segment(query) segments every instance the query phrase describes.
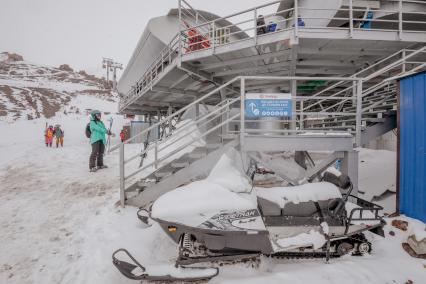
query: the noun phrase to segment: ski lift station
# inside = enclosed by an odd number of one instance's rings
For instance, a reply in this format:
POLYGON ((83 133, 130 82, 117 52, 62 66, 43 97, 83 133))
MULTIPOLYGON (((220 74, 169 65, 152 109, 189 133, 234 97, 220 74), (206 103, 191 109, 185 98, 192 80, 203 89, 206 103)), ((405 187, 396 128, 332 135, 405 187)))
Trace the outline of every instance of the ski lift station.
POLYGON ((424 114, 426 108, 425 91, 426 47, 426 1, 402 0, 296 0, 276 1, 255 7, 241 7, 241 11, 223 16, 200 10, 184 0, 179 0, 176 8, 170 10, 167 15, 154 18, 149 21, 117 86, 120 95, 119 110, 121 114, 136 115, 146 126, 126 141, 110 149, 120 152, 120 191, 121 203, 145 208, 158 198, 177 187, 206 177, 223 154, 232 149, 238 152, 247 174, 253 166, 275 173, 276 182, 288 186, 299 186, 320 180, 325 170, 338 162, 341 172, 349 177, 353 185, 352 196, 358 196, 358 149, 393 129, 398 132, 399 156, 399 209, 408 215, 426 221, 426 190, 424 186, 425 166, 424 114), (287 159, 279 159, 284 152, 287 159), (137 151, 133 142, 139 142, 137 151), (408 207, 416 208, 414 213, 408 207))
MULTIPOLYGON (((136 116, 141 123, 128 140, 113 147, 109 151, 120 151, 120 201, 122 206, 129 205, 140 207, 137 216, 148 226, 153 219, 180 246, 176 267, 202 262, 245 258, 259 255, 301 257, 340 256, 350 252, 361 254, 370 252, 371 245, 363 234, 368 231, 384 236, 384 222, 379 213, 383 208, 358 196, 359 149, 391 131, 397 132, 398 157, 396 209, 409 216, 426 221, 425 155, 426 65, 426 1, 404 0, 294 0, 275 1, 255 7, 243 7, 236 13, 224 16, 197 9, 185 0, 179 0, 177 7, 164 16, 154 18, 149 21, 117 86, 120 96, 119 113, 136 116), (299 234, 315 239, 307 243, 295 241, 299 234)), ((113 253, 113 264, 128 278, 139 280, 191 280, 210 279, 218 274, 218 268, 189 268, 192 276, 152 274, 125 250, 121 249, 113 253), (117 254, 127 254, 134 264, 120 260, 117 254), (134 269, 142 270, 143 274, 135 275, 134 269)))

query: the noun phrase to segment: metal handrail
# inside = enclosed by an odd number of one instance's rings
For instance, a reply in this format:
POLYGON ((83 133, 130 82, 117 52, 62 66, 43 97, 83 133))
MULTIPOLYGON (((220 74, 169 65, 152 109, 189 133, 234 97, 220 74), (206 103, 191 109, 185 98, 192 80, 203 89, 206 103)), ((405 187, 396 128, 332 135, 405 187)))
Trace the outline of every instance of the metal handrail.
POLYGON ((149 127, 145 129, 136 135, 112 147, 111 148, 109 152, 113 152, 119 148, 121 144, 127 144, 146 133, 150 130, 163 124, 169 120, 177 115, 182 113, 192 107, 201 102, 207 98, 233 83, 239 79, 241 77, 235 77, 226 83, 218 87, 206 94, 189 104, 163 119, 149 127))
MULTIPOLYGON (((150 65, 145 72, 132 88, 123 98, 128 99, 135 94, 135 90, 140 86, 142 86, 142 91, 146 89, 149 83, 150 82, 155 79, 152 75, 147 77, 148 74, 153 74, 153 71, 158 69, 158 65, 160 62, 163 67, 166 58, 171 65, 171 62, 169 62, 175 58, 171 58, 171 55, 175 54, 178 50, 178 44, 179 34, 176 34, 172 39, 169 44, 164 47, 158 56, 154 60, 150 65), (151 79, 152 80, 148 80, 148 78, 151 79)), ((124 104, 127 105, 133 101, 129 101, 124 104)), ((140 92, 136 92, 136 94, 138 93, 140 92)))
POLYGON ((166 154, 163 158, 158 158, 152 162, 137 170, 130 174, 124 178, 126 180, 145 170, 150 167, 157 165, 165 160, 170 157, 184 149, 195 142, 199 141, 200 140, 204 137, 223 126, 231 120, 232 120, 240 116, 240 112, 217 125, 211 128, 207 131, 199 136, 196 137, 189 142, 177 148, 171 152, 166 154))
MULTIPOLYGON (((201 127, 222 115, 224 109, 231 105, 239 100, 239 98, 231 100, 226 104, 214 109, 214 110, 203 116, 200 115, 199 118, 184 125, 176 130, 173 134, 175 136, 179 135, 182 132, 188 128, 188 126, 192 126, 197 125, 199 129, 201 127), (213 118, 201 123, 204 120, 215 114, 216 114, 213 118)), ((146 149, 139 153, 125 160, 124 163, 126 164, 139 157, 140 157, 157 146, 157 153, 158 153, 165 149, 169 147, 166 143, 171 140, 171 136, 163 140, 158 139, 153 143, 150 144, 146 149), (162 148, 160 148, 161 145, 162 144, 166 144, 166 146, 162 148), (157 145, 158 141, 162 143, 157 145)), ((172 142, 176 143, 186 136, 182 136, 172 142)), ((194 132, 194 130, 186 134, 188 135, 194 132)))
MULTIPOLYGON (((368 75, 364 77, 365 81, 366 82, 388 71, 406 63, 407 59, 408 59, 420 53, 426 52, 426 46, 425 46, 417 50, 414 50, 411 54, 407 55, 407 50, 405 49, 400 50, 381 60, 365 69, 362 70, 351 76, 351 77, 355 77, 373 68, 395 56, 399 54, 402 58, 395 61, 368 75)), ((340 81, 335 84, 320 91, 311 96, 317 96, 324 93, 324 92, 329 91, 345 83, 345 81, 340 81)), ((307 110, 325 101, 326 100, 322 100, 311 104, 305 107, 304 110, 307 110)), ((335 96, 352 88, 352 86, 348 86, 348 87, 337 92, 330 96, 335 96)), ((376 86, 380 85, 383 81, 375 85, 376 86)), ((367 92, 372 88, 371 87, 365 91, 367 92)))

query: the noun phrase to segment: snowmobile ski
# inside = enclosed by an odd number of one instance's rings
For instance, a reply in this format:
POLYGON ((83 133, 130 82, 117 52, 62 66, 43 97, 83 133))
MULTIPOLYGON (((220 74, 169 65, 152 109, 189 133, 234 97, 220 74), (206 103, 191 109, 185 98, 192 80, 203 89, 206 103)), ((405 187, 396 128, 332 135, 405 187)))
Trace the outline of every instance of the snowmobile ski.
POLYGON ((149 211, 143 208, 139 208, 139 210, 137 211, 137 215, 138 219, 146 226, 149 227, 153 224, 151 223, 150 222, 150 218, 149 211))
POLYGON ((208 280, 218 275, 219 271, 219 268, 199 267, 191 267, 179 266, 181 267, 169 266, 170 267, 160 265, 148 267, 142 266, 126 249, 119 249, 113 253, 112 257, 114 266, 126 277, 133 280, 138 280, 157 281, 166 282, 181 281, 188 282, 208 280), (117 254, 121 252, 125 254, 133 263, 126 262, 118 259, 117 254))

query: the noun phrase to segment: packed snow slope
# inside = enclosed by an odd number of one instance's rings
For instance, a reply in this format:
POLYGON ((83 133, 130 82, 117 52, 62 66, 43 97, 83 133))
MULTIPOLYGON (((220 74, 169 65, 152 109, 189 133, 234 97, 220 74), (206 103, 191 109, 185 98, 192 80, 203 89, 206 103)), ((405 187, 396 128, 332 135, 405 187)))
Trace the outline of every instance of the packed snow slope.
MULTIPOLYGON (((106 154, 105 163, 110 167, 91 174, 88 170, 88 161, 90 146, 83 133, 88 118, 84 115, 58 113, 46 122, 61 124, 65 131, 65 148, 46 148, 43 143, 43 133, 46 119, 22 120, 12 123, 0 122, 0 210, 0 283, 22 284, 31 283, 137 283, 123 277, 111 263, 111 255, 114 250, 123 247, 129 249, 142 264, 164 264, 172 266, 178 249, 157 224, 145 229, 136 217, 136 208, 128 207, 123 209, 115 205, 118 199, 118 153, 106 154)), ((386 239, 371 234, 367 236, 373 243, 373 254, 362 257, 347 256, 340 259, 333 259, 328 265, 322 260, 279 260, 262 257, 259 267, 254 268, 249 264, 237 264, 220 267, 220 274, 211 283, 355 283, 406 283, 409 279, 416 283, 423 283, 426 278, 425 260, 413 259, 401 249, 401 242, 406 240, 408 233, 386 225, 386 239), (395 232, 395 237, 389 234, 390 229, 395 232)), ((83 107, 99 108, 103 112, 113 112, 116 107, 115 103, 87 96, 76 96, 74 103, 83 107)), ((113 132, 117 132, 124 122, 120 117, 115 116, 113 132)), ((424 224, 405 217, 410 223, 410 227, 424 228, 424 224)), ((371 168, 371 172, 381 170, 380 161, 374 161, 379 168, 371 168)), ((369 155, 365 155, 365 163, 371 163, 369 155)), ((368 185, 365 181, 363 190, 368 190, 368 185)), ((104 121, 110 116, 104 115, 104 121)))
POLYGON ((84 70, 77 72, 67 65, 63 64, 57 68, 53 67, 36 64, 25 61, 20 55, 6 52, 0 53, 0 120, 7 121, 13 121, 21 119, 28 120, 39 118, 50 118, 59 112, 68 113, 77 113, 85 111, 77 105, 72 104, 73 98, 82 94, 110 100, 114 100, 114 95, 110 87, 105 80, 86 73, 84 70), (63 106, 69 106, 66 110, 63 106))

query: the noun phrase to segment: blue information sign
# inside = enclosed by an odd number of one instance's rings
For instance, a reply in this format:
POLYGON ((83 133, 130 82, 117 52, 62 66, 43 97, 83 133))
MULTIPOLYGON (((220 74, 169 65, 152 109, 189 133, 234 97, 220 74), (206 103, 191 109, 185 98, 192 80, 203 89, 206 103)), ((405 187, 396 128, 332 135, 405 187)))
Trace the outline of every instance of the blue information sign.
POLYGON ((273 94, 257 93, 247 93, 245 101, 245 115, 247 118, 264 117, 292 117, 292 103, 291 94, 287 93, 277 93, 273 94))

